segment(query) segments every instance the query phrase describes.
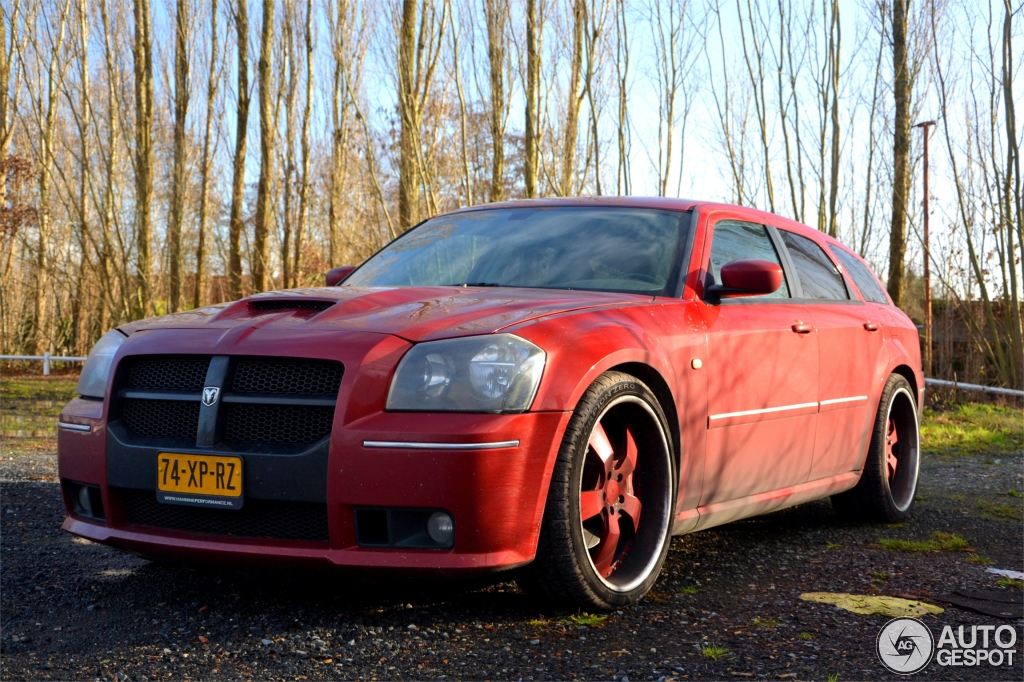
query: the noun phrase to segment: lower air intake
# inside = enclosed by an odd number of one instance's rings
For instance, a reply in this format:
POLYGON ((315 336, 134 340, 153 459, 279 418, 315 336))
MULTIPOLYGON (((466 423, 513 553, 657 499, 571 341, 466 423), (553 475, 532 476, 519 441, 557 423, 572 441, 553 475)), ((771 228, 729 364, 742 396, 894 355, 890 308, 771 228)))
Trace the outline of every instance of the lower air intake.
POLYGON ((329 538, 328 529, 327 505, 320 503, 277 501, 247 499, 239 511, 207 509, 158 503, 154 492, 122 488, 111 490, 121 499, 125 522, 134 525, 213 535, 327 542, 329 538))

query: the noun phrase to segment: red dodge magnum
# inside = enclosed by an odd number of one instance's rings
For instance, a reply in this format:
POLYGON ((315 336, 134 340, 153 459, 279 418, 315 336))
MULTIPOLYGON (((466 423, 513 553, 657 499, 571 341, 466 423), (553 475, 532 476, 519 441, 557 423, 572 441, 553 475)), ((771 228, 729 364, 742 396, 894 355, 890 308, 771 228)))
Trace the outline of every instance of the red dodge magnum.
POLYGON ((919 461, 918 411, 924 394, 917 332, 858 255, 836 240, 779 216, 736 206, 680 200, 619 198, 528 201, 480 206, 432 218, 393 241, 359 267, 331 271, 327 287, 264 293, 239 301, 127 324, 104 335, 89 356, 74 399, 59 416, 59 469, 67 515, 65 531, 159 560, 302 564, 457 576, 510 570, 526 589, 587 609, 610 609, 638 601, 656 580, 672 537, 828 496, 841 514, 888 522, 905 519, 914 501, 919 461))

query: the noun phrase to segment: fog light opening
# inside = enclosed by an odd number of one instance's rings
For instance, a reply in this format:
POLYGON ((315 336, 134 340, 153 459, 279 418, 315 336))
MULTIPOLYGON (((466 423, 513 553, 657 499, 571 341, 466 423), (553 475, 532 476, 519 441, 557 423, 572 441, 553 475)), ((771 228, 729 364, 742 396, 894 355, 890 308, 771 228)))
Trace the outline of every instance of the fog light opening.
POLYGON ((452 518, 447 512, 435 512, 428 518, 427 527, 428 534, 433 541, 439 544, 447 544, 451 541, 454 531, 454 526, 452 518))
POLYGON ((80 486, 78 494, 78 503, 83 513, 89 516, 93 516, 93 511, 88 486, 80 486))

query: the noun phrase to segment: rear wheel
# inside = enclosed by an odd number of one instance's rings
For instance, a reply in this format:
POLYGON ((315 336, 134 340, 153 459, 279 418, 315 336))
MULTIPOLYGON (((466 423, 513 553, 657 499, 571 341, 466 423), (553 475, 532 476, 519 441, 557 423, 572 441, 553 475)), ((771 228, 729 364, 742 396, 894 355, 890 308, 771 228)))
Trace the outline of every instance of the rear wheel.
POLYGON ((917 405, 912 388, 904 377, 893 373, 888 379, 880 399, 865 467, 857 487, 832 497, 833 506, 844 516, 855 519, 882 522, 898 522, 907 519, 913 504, 918 479, 920 451, 917 405))
POLYGON ((529 591, 538 591, 547 598, 589 610, 610 610, 637 602, 653 585, 664 561, 669 543, 675 491, 675 469, 665 416, 650 388, 634 377, 617 371, 604 374, 586 391, 569 423, 552 476, 536 559, 528 568, 519 585, 529 591))

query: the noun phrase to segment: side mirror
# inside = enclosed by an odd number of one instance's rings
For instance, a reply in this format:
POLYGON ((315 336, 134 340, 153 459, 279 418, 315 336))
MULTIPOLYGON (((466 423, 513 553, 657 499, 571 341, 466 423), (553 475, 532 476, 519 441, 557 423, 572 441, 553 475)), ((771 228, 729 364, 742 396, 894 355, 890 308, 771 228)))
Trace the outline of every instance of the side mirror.
POLYGON ((330 287, 335 286, 343 282, 356 268, 356 266, 342 266, 334 268, 326 272, 326 286, 330 287))
POLYGON ((720 271, 722 284, 708 287, 707 292, 716 298, 724 295, 733 296, 753 296, 770 294, 778 290, 783 283, 783 271, 779 265, 768 261, 751 259, 732 261, 723 266, 720 271))

